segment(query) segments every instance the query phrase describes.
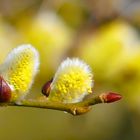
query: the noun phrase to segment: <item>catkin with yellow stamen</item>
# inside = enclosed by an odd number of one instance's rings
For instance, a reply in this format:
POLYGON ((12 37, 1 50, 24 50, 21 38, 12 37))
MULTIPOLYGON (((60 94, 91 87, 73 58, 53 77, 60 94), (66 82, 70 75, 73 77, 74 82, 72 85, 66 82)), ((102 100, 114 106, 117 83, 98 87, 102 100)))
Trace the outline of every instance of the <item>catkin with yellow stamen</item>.
POLYGON ((33 82, 34 77, 36 74, 38 70, 39 64, 39 56, 37 50, 30 45, 28 44, 26 45, 22 45, 12 50, 7 57, 5 61, 0 67, 0 75, 4 76, 3 77, 11 87, 12 89, 12 101, 17 101, 24 97, 27 93, 33 82))
POLYGON ((93 76, 89 67, 89 66, 82 61, 76 58, 72 59, 67 58, 60 66, 57 71, 53 79, 51 86, 51 92, 49 95, 48 99, 52 101, 67 103, 72 103, 81 101, 87 95, 91 93, 92 93, 93 79, 92 81, 93 76))

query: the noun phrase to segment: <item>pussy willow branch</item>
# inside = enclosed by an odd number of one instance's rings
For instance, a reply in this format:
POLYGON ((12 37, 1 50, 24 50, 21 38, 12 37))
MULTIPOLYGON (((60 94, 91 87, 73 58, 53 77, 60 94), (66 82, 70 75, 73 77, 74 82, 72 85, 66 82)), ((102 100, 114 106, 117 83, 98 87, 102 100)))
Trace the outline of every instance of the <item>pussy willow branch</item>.
MULTIPOLYGON (((91 109, 91 106, 97 104, 102 103, 106 103, 108 102, 105 97, 107 97, 105 96, 109 94, 102 93, 104 94, 97 95, 87 99, 81 102, 75 103, 61 103, 41 100, 35 99, 25 99, 21 101, 20 100, 20 104, 14 103, 11 102, 6 104, 5 105, 12 106, 16 106, 23 107, 21 106, 27 107, 42 108, 47 109, 51 109, 55 110, 64 111, 69 113, 73 115, 79 115, 83 114, 87 112, 91 109)), ((4 105, 3 103, 2 105, 1 103, 1 106, 4 105)))
POLYGON ((94 96, 91 97, 83 101, 76 103, 61 103, 48 101, 44 100, 34 99, 25 99, 21 101, 20 102, 20 103, 11 102, 7 103, 0 103, 0 106, 10 106, 27 107, 31 107, 38 108, 51 109, 55 110, 64 111, 69 113, 73 115, 79 115, 83 114, 87 112, 91 109, 91 106, 101 103, 107 103, 116 101, 120 99, 121 99, 121 95, 112 93, 102 93, 102 94, 94 96))
POLYGON ((60 103, 48 101, 43 101, 35 99, 22 100, 19 106, 19 104, 9 104, 11 105, 18 106, 33 107, 40 108, 51 109, 63 111, 70 113, 73 115, 79 115, 87 112, 88 111, 89 111, 91 105, 95 105, 96 104, 101 103, 103 102, 101 98, 99 97, 101 96, 95 96, 89 99, 85 99, 87 100, 77 103, 60 103))

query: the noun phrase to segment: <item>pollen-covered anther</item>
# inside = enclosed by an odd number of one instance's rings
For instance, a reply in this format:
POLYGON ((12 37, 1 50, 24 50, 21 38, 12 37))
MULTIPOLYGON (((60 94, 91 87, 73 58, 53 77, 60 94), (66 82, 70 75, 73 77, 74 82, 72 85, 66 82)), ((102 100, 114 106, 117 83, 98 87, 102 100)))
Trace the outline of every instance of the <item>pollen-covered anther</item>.
POLYGON ((39 56, 38 52, 33 46, 29 44, 24 44, 26 45, 20 45, 19 47, 15 48, 9 53, 4 62, 1 66, 0 69, 0 74, 12 88, 12 101, 17 101, 21 99, 26 95, 32 84, 35 76, 38 71, 39 63, 39 56))
POLYGON ((79 102, 79 101, 83 100, 84 97, 92 92, 93 81, 92 79, 93 77, 90 69, 89 66, 82 61, 76 58, 72 59, 67 58, 64 62, 62 62, 55 75, 53 80, 51 84, 51 93, 49 96, 49 100, 60 102, 69 103, 79 102))

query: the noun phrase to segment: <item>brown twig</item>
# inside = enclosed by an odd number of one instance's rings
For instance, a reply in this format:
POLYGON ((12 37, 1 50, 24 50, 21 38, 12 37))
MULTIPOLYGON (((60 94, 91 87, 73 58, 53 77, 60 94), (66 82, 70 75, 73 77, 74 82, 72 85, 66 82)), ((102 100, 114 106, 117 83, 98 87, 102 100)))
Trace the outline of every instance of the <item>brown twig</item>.
POLYGON ((91 106, 96 104, 103 103, 108 103, 116 101, 121 99, 121 95, 115 93, 109 92, 107 93, 103 93, 97 96, 94 96, 85 100, 81 102, 75 103, 61 103, 41 100, 35 99, 25 99, 20 102, 20 104, 18 103, 9 103, 6 105, 11 106, 17 106, 32 107, 37 108, 52 109, 56 110, 63 111, 67 112, 73 115, 79 115, 83 114, 87 112, 91 109, 91 106))

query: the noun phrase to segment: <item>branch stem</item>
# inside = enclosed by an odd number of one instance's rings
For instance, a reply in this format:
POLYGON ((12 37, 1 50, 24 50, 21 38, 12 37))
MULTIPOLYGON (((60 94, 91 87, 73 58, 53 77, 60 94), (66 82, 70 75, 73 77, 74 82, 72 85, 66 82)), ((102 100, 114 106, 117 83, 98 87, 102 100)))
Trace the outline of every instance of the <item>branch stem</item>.
POLYGON ((100 97, 101 96, 95 96, 89 99, 85 99, 87 100, 77 103, 60 103, 56 102, 46 101, 35 99, 25 99, 20 102, 20 104, 12 103, 7 104, 10 106, 19 106, 39 108, 50 109, 56 110, 63 111, 67 112, 73 115, 80 115, 85 113, 89 111, 90 110, 90 106, 93 105, 100 103, 102 103, 102 101, 100 97))
POLYGON ((109 93, 102 93, 102 94, 94 96, 92 96, 92 97, 80 102, 76 103, 64 103, 54 102, 46 100, 34 99, 25 99, 21 101, 20 102, 20 103, 11 102, 7 103, 0 103, 0 106, 6 105, 8 106, 12 106, 27 107, 42 108, 47 109, 51 109, 55 110, 64 111, 69 113, 73 115, 79 115, 83 114, 87 112, 91 109, 91 106, 96 104, 103 103, 107 103, 116 101, 122 98, 121 97, 119 94, 109 93))

